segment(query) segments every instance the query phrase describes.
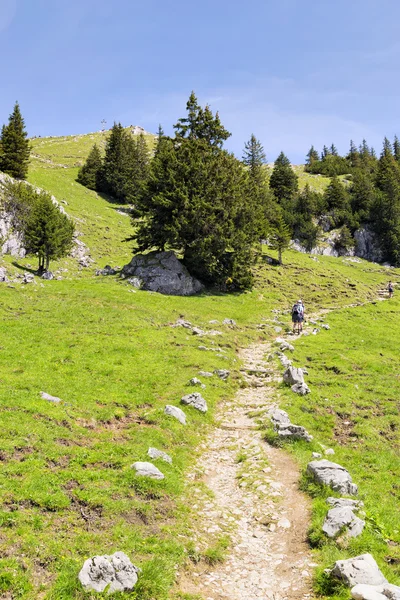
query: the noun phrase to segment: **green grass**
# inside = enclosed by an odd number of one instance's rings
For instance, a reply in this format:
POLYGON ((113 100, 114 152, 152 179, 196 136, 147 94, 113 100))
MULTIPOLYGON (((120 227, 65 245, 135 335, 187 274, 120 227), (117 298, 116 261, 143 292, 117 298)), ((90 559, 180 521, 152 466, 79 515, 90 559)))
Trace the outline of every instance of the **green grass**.
MULTIPOLYGON (((81 600, 95 596, 83 593, 76 576, 87 557, 122 550, 143 570, 134 593, 123 597, 144 600, 165 600, 174 583, 176 566, 186 561, 188 525, 194 517, 182 501, 186 470, 192 466, 202 439, 212 431, 214 409, 221 400, 232 397, 242 383, 237 356, 238 348, 276 335, 271 309, 288 310, 297 297, 303 297, 308 309, 335 308, 371 300, 388 279, 399 280, 399 272, 362 261, 360 265, 329 257, 312 258, 295 252, 284 253, 285 266, 271 267, 263 254, 255 266, 256 287, 249 293, 227 295, 206 293, 194 298, 174 298, 133 290, 116 277, 96 278, 93 269, 108 264, 123 266, 131 257, 130 245, 122 241, 132 233, 129 218, 116 212, 119 207, 76 183, 77 166, 100 134, 83 136, 34 140, 35 154, 29 180, 67 202, 66 211, 77 220, 77 226, 95 261, 93 268, 79 270, 74 259, 66 259, 52 265, 52 269, 67 268, 62 281, 1 285, 0 355, 1 365, 0 409, 2 421, 0 488, 0 594, 23 600, 81 600), (210 409, 206 416, 187 407, 188 424, 185 428, 162 413, 166 403, 176 404, 189 389, 186 383, 201 370, 212 371, 217 368, 229 368, 233 374, 227 383, 215 378, 207 379, 204 394, 210 409), (134 476, 131 463, 146 459, 149 445, 168 451, 174 464, 156 463, 166 476, 164 481, 147 481, 134 476), (206 330, 211 319, 233 318, 239 324, 235 330, 218 324, 222 337, 200 339, 184 329, 169 327, 181 315, 206 330), (40 398, 40 390, 61 397, 65 403, 55 406, 40 398), (197 346, 222 347, 226 359, 197 346)), ((358 316, 367 311, 395 310, 397 300, 390 304, 340 311, 329 319, 334 329, 298 343, 296 354, 305 361, 307 343, 330 358, 319 358, 330 366, 332 359, 327 342, 344 339, 359 327, 376 324, 358 316)), ((297 398, 290 398, 290 411, 309 428, 317 428, 320 440, 331 446, 333 415, 326 412, 323 398, 330 397, 328 408, 336 402, 325 389, 317 396, 319 369, 310 369, 311 403, 317 400, 318 413, 303 412, 297 398), (321 421, 312 420, 320 413, 321 421)), ((375 472, 365 468, 353 440, 337 454, 342 461, 359 458, 359 473, 353 472, 363 495, 372 491, 361 479, 375 472)), ((376 526, 393 534, 392 522, 370 503, 367 510, 376 526)), ((381 393, 396 380, 396 363, 391 359, 379 379, 381 393)), ((36 262, 33 256, 17 261, 5 256, 3 261, 11 275, 36 262)), ((343 378, 323 369, 343 393, 349 371, 348 364, 343 378)), ((377 427, 390 433, 390 422, 376 414, 377 427)), ((226 550, 220 546, 209 548, 211 560, 222 556, 226 550)), ((283 329, 289 324, 289 313, 277 318, 283 329)), ((377 370, 368 363, 371 390, 377 370)), ((382 313, 382 323, 387 316, 396 332, 395 315, 382 313)), ((323 565, 333 558, 320 549, 323 565)), ((370 443, 388 443, 379 433, 370 443)), ((385 348, 394 343, 382 333, 385 348)), ((304 463, 306 450, 295 447, 304 463)), ((332 557, 340 552, 328 546, 332 557)), ((321 517, 316 513, 313 528, 321 517)))
POLYGON ((281 407, 288 411, 292 421, 306 427, 315 439, 311 445, 294 443, 287 446, 297 457, 304 468, 311 459, 311 450, 322 452, 320 444, 334 448, 335 455, 328 458, 346 467, 359 487, 359 496, 365 504, 366 526, 362 535, 350 541, 329 542, 322 533, 321 528, 327 509, 325 498, 333 493, 328 489, 322 489, 304 478, 303 486, 314 498, 313 519, 310 530, 310 541, 318 548, 317 555, 321 568, 317 577, 317 588, 324 593, 330 592, 335 599, 348 598, 348 592, 340 587, 332 589, 322 569, 331 566, 335 560, 371 551, 389 582, 400 584, 400 518, 398 508, 400 500, 399 474, 400 470, 400 381, 398 369, 398 355, 396 341, 400 332, 398 320, 399 300, 395 298, 389 301, 333 312, 325 318, 332 328, 317 335, 297 340, 294 356, 296 366, 307 366, 309 373, 306 379, 313 393, 305 397, 298 397, 285 387, 281 389, 283 400, 281 407))

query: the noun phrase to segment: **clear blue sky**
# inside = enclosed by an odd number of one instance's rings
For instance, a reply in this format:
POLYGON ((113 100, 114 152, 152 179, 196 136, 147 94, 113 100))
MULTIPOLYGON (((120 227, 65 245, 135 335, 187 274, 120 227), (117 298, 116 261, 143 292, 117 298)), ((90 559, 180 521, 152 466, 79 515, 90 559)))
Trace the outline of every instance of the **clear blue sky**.
POLYGON ((30 134, 43 136, 82 133, 100 129, 101 119, 121 121, 124 125, 137 124, 154 133, 161 122, 168 133, 173 123, 183 115, 188 94, 194 89, 202 104, 210 103, 213 110, 219 110, 222 121, 233 134, 227 145, 238 154, 252 132, 262 141, 269 161, 273 161, 282 148, 293 162, 302 162, 311 143, 318 147, 335 142, 340 151, 346 151, 351 137, 358 143, 364 138, 380 152, 382 137, 400 133, 399 76, 400 42, 399 38, 400 4, 399 0, 248 0, 242 3, 235 0, 59 0, 0 0, 0 45, 1 67, 0 122, 6 121, 14 103, 18 98, 30 134))

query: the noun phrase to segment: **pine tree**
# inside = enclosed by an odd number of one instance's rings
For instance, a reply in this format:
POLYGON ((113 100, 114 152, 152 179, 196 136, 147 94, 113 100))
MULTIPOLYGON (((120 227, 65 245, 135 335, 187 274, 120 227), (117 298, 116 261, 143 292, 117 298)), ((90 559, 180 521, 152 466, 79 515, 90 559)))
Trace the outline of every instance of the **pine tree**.
POLYGON ((245 147, 242 159, 244 164, 249 167, 250 171, 253 172, 266 163, 266 157, 264 149, 260 141, 252 134, 249 141, 245 143, 245 147))
POLYGON ((274 163, 274 168, 270 178, 270 186, 277 199, 281 202, 285 200, 292 200, 298 189, 298 178, 293 169, 289 160, 282 151, 274 163))
POLYGON ((396 161, 399 162, 400 162, 400 142, 397 136, 397 134, 394 139, 393 146, 393 153, 396 161))
POLYGON ((337 227, 347 223, 351 220, 351 213, 348 193, 346 189, 337 177, 335 176, 331 178, 330 183, 325 192, 324 197, 328 211, 331 217, 333 226, 337 227))
POLYGON ((349 161, 350 167, 355 168, 359 167, 360 161, 360 154, 353 140, 351 140, 350 143, 350 147, 349 152, 346 158, 349 161))
POLYGON ((270 234, 269 239, 269 246, 273 249, 278 251, 278 256, 279 264, 283 265, 282 259, 282 255, 285 250, 289 247, 291 239, 291 234, 290 229, 285 222, 282 216, 279 216, 276 220, 270 234))
POLYGON ((128 179, 126 187, 126 191, 127 199, 131 202, 135 202, 140 195, 145 186, 149 176, 150 164, 150 155, 147 143, 143 134, 140 134, 134 142, 133 146, 132 161, 128 173, 128 179))
POLYGON ((326 158, 330 153, 330 152, 327 146, 325 145, 324 144, 323 149, 321 155, 321 159, 322 161, 326 159, 326 158))
POLYGON ((66 255, 72 246, 74 229, 74 225, 66 215, 60 212, 59 208, 53 204, 50 196, 45 191, 38 194, 28 218, 24 232, 24 239, 26 247, 29 253, 33 253, 38 255, 39 263, 39 273, 49 269, 50 261, 60 258, 66 255))
POLYGON ((306 156, 306 165, 309 166, 318 161, 319 161, 319 156, 318 151, 312 145, 309 151, 306 156))
POLYGON ((97 182, 99 174, 102 168, 102 159, 100 151, 96 143, 92 148, 84 165, 80 169, 78 173, 77 180, 79 183, 90 189, 95 190, 97 189, 97 182))
POLYGON ((333 156, 339 156, 338 151, 335 145, 334 146, 333 142, 329 150, 329 154, 333 156))
POLYGON ((0 170, 9 175, 17 179, 25 179, 27 175, 30 155, 30 147, 25 128, 25 124, 20 109, 18 102, 16 102, 13 112, 10 116, 8 125, 3 125, 0 140, 0 170))
POLYGON ((369 220, 371 206, 373 205, 376 197, 376 193, 373 180, 372 180, 371 175, 362 169, 356 169, 353 175, 351 188, 350 189, 350 197, 351 207, 354 217, 356 227, 369 220))
POLYGON ((178 119, 178 121, 174 126, 177 138, 182 138, 191 140, 196 139, 203 139, 211 146, 219 148, 223 147, 223 142, 232 135, 223 126, 220 120, 218 112, 214 116, 208 104, 204 109, 198 104, 198 100, 193 91, 192 92, 186 106, 187 116, 183 118, 178 119))

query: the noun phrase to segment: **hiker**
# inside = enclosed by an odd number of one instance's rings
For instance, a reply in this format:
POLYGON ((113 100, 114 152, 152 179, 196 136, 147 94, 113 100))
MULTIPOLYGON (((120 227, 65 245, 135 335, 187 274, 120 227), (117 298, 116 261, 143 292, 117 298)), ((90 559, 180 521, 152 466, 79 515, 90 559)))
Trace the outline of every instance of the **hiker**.
POLYGON ((302 324, 304 320, 304 306, 302 301, 300 298, 294 305, 292 309, 292 313, 293 333, 301 334, 302 329, 302 324))
POLYGON ((394 290, 393 285, 391 281, 389 281, 388 288, 388 292, 389 298, 392 298, 394 290))

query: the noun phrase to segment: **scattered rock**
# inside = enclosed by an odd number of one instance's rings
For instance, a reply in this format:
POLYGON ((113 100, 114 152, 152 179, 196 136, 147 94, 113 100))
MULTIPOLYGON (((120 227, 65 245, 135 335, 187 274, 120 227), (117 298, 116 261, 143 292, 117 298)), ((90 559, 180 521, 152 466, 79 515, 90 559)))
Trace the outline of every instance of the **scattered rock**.
POLYGON ((287 368, 283 375, 283 380, 286 384, 290 385, 299 384, 303 384, 304 382, 304 378, 302 369, 294 367, 293 368, 292 366, 287 368))
POLYGON ((287 368, 293 365, 292 364, 291 360, 286 357, 287 356, 283 354, 279 357, 282 365, 283 366, 286 368, 287 368))
POLYGON ((156 466, 149 462, 139 462, 141 461, 133 463, 132 467, 136 472, 137 475, 147 477, 154 479, 161 480, 165 478, 164 474, 159 470, 156 466))
POLYGON ((274 330, 277 333, 281 333, 282 331, 282 327, 276 326, 275 325, 274 330))
POLYGON ((322 458, 322 455, 320 453, 314 452, 312 453, 312 457, 317 459, 322 458))
POLYGON ((138 575, 139 569, 133 565, 127 555, 122 552, 117 552, 112 555, 96 556, 85 561, 78 577, 83 587, 87 590, 92 590, 96 592, 102 592, 107 588, 108 593, 132 590, 138 579, 138 575))
POLYGON ((277 408, 275 408, 269 412, 269 417, 273 424, 277 426, 283 426, 291 424, 290 419, 288 415, 284 410, 277 408))
POLYGON ((352 479, 348 471, 343 467, 326 459, 322 459, 322 460, 310 462, 307 466, 307 472, 314 477, 316 481, 324 485, 327 485, 337 492, 352 495, 356 495, 358 490, 356 484, 352 483, 352 479))
POLYGON ((292 391, 302 396, 303 396, 312 392, 311 391, 307 384, 303 382, 304 383, 297 383, 292 386, 291 387, 292 391))
POLYGON ((176 407, 172 405, 166 405, 165 409, 164 410, 165 414, 166 414, 175 418, 179 421, 184 425, 186 424, 186 416, 184 412, 178 407, 176 407))
POLYGON ((280 347, 280 350, 284 352, 285 351, 287 350, 293 352, 295 348, 293 348, 295 347, 286 341, 282 343, 280 347))
POLYGON ((236 322, 232 319, 227 318, 223 320, 223 324, 226 325, 234 327, 236 327, 236 322))
POLYGON ((166 453, 155 448, 150 447, 148 451, 148 456, 153 459, 157 459, 160 458, 166 462, 170 464, 172 464, 172 458, 166 453))
POLYGON ((199 371, 199 374, 200 376, 208 378, 213 377, 213 373, 204 371, 199 371))
POLYGON ((321 328, 326 330, 330 330, 330 326, 327 324, 321 324, 321 328))
POLYGON ((40 393, 42 398, 43 399, 53 403, 59 403, 63 401, 59 398, 51 395, 45 392, 41 391, 40 393))
POLYGON ((352 597, 356 600, 400 600, 400 587, 388 583, 378 586, 361 584, 357 584, 351 591, 352 597))
POLYGON ((201 336, 205 334, 205 331, 198 327, 195 327, 195 326, 191 328, 192 330, 193 335, 199 335, 201 336))
POLYGON ((142 281, 137 277, 132 277, 127 279, 127 282, 135 288, 137 289, 141 289, 142 285, 142 281))
POLYGON ((190 379, 189 384, 193 386, 198 386, 204 389, 206 388, 205 384, 203 384, 197 377, 193 377, 195 378, 190 379))
POLYGON ((181 398, 181 403, 185 405, 189 405, 203 413, 207 412, 207 406, 206 402, 199 392, 194 392, 194 393, 186 395, 181 398))
POLYGON ((0 267, 0 282, 8 282, 7 273, 5 268, 4 267, 0 267))
POLYGON ((367 553, 350 559, 336 561, 335 565, 332 571, 332 575, 345 582, 350 588, 358 584, 365 584, 373 586, 379 586, 387 583, 386 579, 381 572, 376 562, 371 554, 367 553))
POLYGON ((211 320, 210 319, 209 324, 215 325, 218 325, 219 323, 219 321, 215 319, 211 320))
POLYGON ((177 319, 176 323, 171 326, 174 327, 183 327, 188 329, 192 329, 192 324, 188 321, 182 318, 178 318, 180 319, 177 319))
POLYGON ((335 537, 342 531, 344 527, 347 527, 347 535, 350 537, 356 537, 361 534, 365 526, 365 522, 356 516, 353 511, 353 508, 349 506, 338 506, 328 511, 322 529, 327 536, 331 538, 335 537))
POLYGON ((327 455, 334 455, 335 453, 334 449, 330 448, 328 448, 324 450, 324 454, 327 455))
POLYGON ((320 329, 318 328, 314 328, 312 332, 313 335, 317 335, 320 331, 320 329))
POLYGON ((107 265, 102 269, 97 269, 95 273, 97 277, 98 276, 103 275, 103 276, 114 275, 117 273, 117 270, 109 265, 107 265))
POLYGON ((140 279, 144 290, 157 292, 168 295, 187 296, 199 293, 203 288, 202 284, 196 279, 192 277, 184 266, 180 262, 172 251, 166 252, 162 252, 155 251, 147 254, 139 254, 133 257, 130 263, 123 267, 121 275, 125 278, 132 277, 136 277, 140 279))
POLYGON ((22 283, 25 284, 33 283, 35 282, 34 275, 30 273, 24 273, 22 283))
POLYGON ((278 425, 278 435, 283 438, 290 439, 298 440, 303 439, 307 441, 307 442, 311 442, 313 438, 306 430, 304 427, 296 425, 290 423, 288 424, 278 425))
POLYGON ((214 374, 218 376, 219 378, 223 380, 227 380, 230 374, 230 372, 229 370, 221 369, 216 369, 215 371, 214 369, 214 374))
POLYGON ((362 501, 348 498, 340 498, 328 497, 326 501, 330 506, 337 507, 350 507, 354 509, 357 509, 363 507, 364 505, 362 501))

